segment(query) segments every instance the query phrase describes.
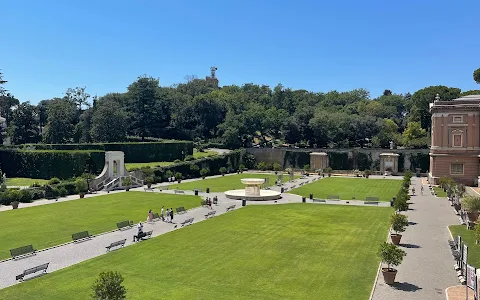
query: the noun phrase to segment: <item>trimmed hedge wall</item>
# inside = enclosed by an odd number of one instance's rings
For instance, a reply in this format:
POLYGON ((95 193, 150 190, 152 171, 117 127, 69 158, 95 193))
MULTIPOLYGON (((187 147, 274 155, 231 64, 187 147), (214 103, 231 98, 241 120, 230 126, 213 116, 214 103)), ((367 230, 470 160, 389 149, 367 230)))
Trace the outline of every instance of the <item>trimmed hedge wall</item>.
POLYGON ((328 152, 329 166, 334 170, 351 170, 353 169, 353 165, 351 161, 350 161, 348 157, 348 153, 344 152, 328 152))
POLYGON ((425 154, 419 153, 417 154, 410 154, 411 167, 409 168, 413 171, 417 171, 414 169, 418 168, 421 168, 421 172, 426 172, 429 170, 430 158, 429 154, 425 154))
POLYGON ((290 167, 295 168, 299 168, 303 169, 304 165, 310 164, 310 157, 309 152, 295 151, 291 151, 287 150, 286 152, 285 150, 284 162, 282 168, 284 169, 290 167))
POLYGON ((79 150, 75 151, 49 150, 0 150, 0 167, 7 177, 22 177, 42 179, 49 179, 55 177, 65 179, 80 175, 85 172, 86 167, 92 174, 99 174, 103 169, 105 162, 105 155, 103 151, 83 151, 79 150))
POLYGON ((24 150, 80 150, 115 151, 123 151, 125 154, 125 162, 130 163, 158 162, 167 161, 173 161, 176 159, 183 159, 188 155, 193 155, 193 142, 187 141, 168 141, 166 142, 152 142, 112 143, 102 143, 80 144, 27 144, 7 147, 10 148, 16 148, 24 150), (182 151, 184 152, 183 157, 182 156, 182 151))

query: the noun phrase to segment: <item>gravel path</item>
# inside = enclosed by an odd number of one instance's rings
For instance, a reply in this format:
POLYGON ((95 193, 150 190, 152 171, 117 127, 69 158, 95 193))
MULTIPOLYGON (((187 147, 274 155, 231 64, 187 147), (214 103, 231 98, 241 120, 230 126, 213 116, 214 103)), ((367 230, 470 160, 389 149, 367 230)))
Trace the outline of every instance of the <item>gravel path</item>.
MULTIPOLYGON (((372 300, 417 300, 446 299, 445 288, 458 284, 457 276, 453 268, 454 262, 447 241, 451 239, 447 226, 458 223, 458 218, 454 213, 446 198, 437 198, 429 193, 426 185, 424 194, 411 197, 411 209, 407 213, 409 222, 413 222, 402 235, 401 246, 407 254, 402 263, 397 269, 396 283, 391 286, 385 284, 380 271, 373 293, 372 300)), ((420 192, 422 181, 418 178, 412 178, 416 191, 420 192)))

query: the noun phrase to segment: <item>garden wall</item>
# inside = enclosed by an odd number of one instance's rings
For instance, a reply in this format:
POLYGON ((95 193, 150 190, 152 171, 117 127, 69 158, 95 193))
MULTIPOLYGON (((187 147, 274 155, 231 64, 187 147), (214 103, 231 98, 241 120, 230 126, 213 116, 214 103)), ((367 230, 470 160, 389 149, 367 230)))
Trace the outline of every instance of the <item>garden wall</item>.
POLYGON ((284 168, 303 168, 303 166, 310 163, 310 158, 309 153, 314 152, 326 152, 328 155, 330 167, 335 170, 352 170, 356 169, 363 170, 368 169, 379 170, 381 153, 395 153, 399 154, 399 172, 403 172, 406 170, 410 170, 414 171, 418 167, 422 169, 422 172, 427 172, 429 168, 429 149, 332 149, 301 149, 279 148, 248 148, 247 151, 254 155, 257 162, 279 163, 284 168))

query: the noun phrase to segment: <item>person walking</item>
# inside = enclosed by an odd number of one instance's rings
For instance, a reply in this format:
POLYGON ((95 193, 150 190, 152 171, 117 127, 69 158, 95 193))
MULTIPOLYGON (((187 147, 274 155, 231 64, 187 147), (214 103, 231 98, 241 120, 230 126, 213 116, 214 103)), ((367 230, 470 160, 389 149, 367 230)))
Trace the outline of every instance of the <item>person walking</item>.
POLYGON ((164 215, 165 211, 164 210, 164 206, 162 206, 161 211, 161 215, 162 221, 165 221, 164 215))
POLYGON ((170 213, 170 223, 173 223, 174 213, 173 212, 173 208, 171 208, 170 213))
POLYGON ((165 218, 165 222, 167 222, 168 224, 170 217, 170 211, 168 208, 166 211, 165 218))
POLYGON ((147 220, 148 223, 151 223, 153 220, 153 213, 151 209, 150 209, 148 213, 147 220))
POLYGON ((424 188, 422 184, 421 189, 421 194, 423 195, 424 188))

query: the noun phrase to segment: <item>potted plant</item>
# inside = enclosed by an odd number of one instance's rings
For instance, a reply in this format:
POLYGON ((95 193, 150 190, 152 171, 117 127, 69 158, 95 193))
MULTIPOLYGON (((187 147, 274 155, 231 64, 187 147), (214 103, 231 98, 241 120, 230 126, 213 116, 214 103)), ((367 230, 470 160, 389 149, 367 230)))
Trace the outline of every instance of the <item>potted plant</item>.
POLYGON ((391 240, 394 245, 399 245, 401 240, 402 235, 400 233, 405 231, 407 226, 408 226, 408 219, 406 215, 398 213, 395 213, 391 215, 390 221, 391 229, 396 233, 391 233, 390 236, 391 240))
POLYGON ((330 167, 329 167, 325 169, 325 171, 328 175, 328 177, 331 177, 333 169, 330 167))
POLYGON ((179 184, 180 182, 181 184, 182 177, 182 173, 178 172, 176 172, 175 174, 175 178, 179 184))
POLYGON ((393 168, 390 167, 386 168, 385 172, 385 176, 390 176, 392 173, 392 169, 393 168))
POLYGON ((469 196, 465 198, 464 198, 461 203, 462 208, 467 212, 467 216, 470 222, 475 222, 480 214, 480 197, 469 196))
POLYGON ((145 178, 145 182, 146 184, 148 189, 150 189, 154 181, 154 178, 151 176, 149 176, 145 178))
POLYGON ((406 255, 405 251, 401 249, 397 246, 386 242, 383 242, 380 247, 377 253, 383 263, 387 264, 387 268, 382 268, 382 273, 386 284, 391 285, 395 282, 395 278, 398 271, 392 267, 400 265, 403 260, 404 256, 406 255))
POLYGON ((205 179, 208 174, 208 169, 204 168, 203 167, 200 171, 200 176, 201 174, 202 179, 205 179))
POLYGON ((12 203, 11 201, 12 209, 18 209, 19 205, 20 202, 18 201, 13 201, 12 203))
POLYGON ((125 186, 126 191, 128 192, 133 183, 133 182, 129 175, 128 177, 124 177, 122 180, 122 185, 125 186))
POLYGON ((241 164, 240 163, 239 168, 240 174, 241 172, 242 174, 245 169, 245 165, 241 164))
POLYGON ((220 172, 223 177, 227 171, 228 170, 224 167, 220 167, 222 168, 219 168, 219 172, 220 172))
POLYGON ((75 182, 75 189, 78 194, 79 194, 80 198, 84 198, 85 193, 88 191, 88 186, 86 180, 85 180, 82 178, 78 178, 75 182))
POLYGON ((365 178, 367 178, 368 179, 371 174, 371 171, 369 170, 365 170, 364 173, 365 178))

